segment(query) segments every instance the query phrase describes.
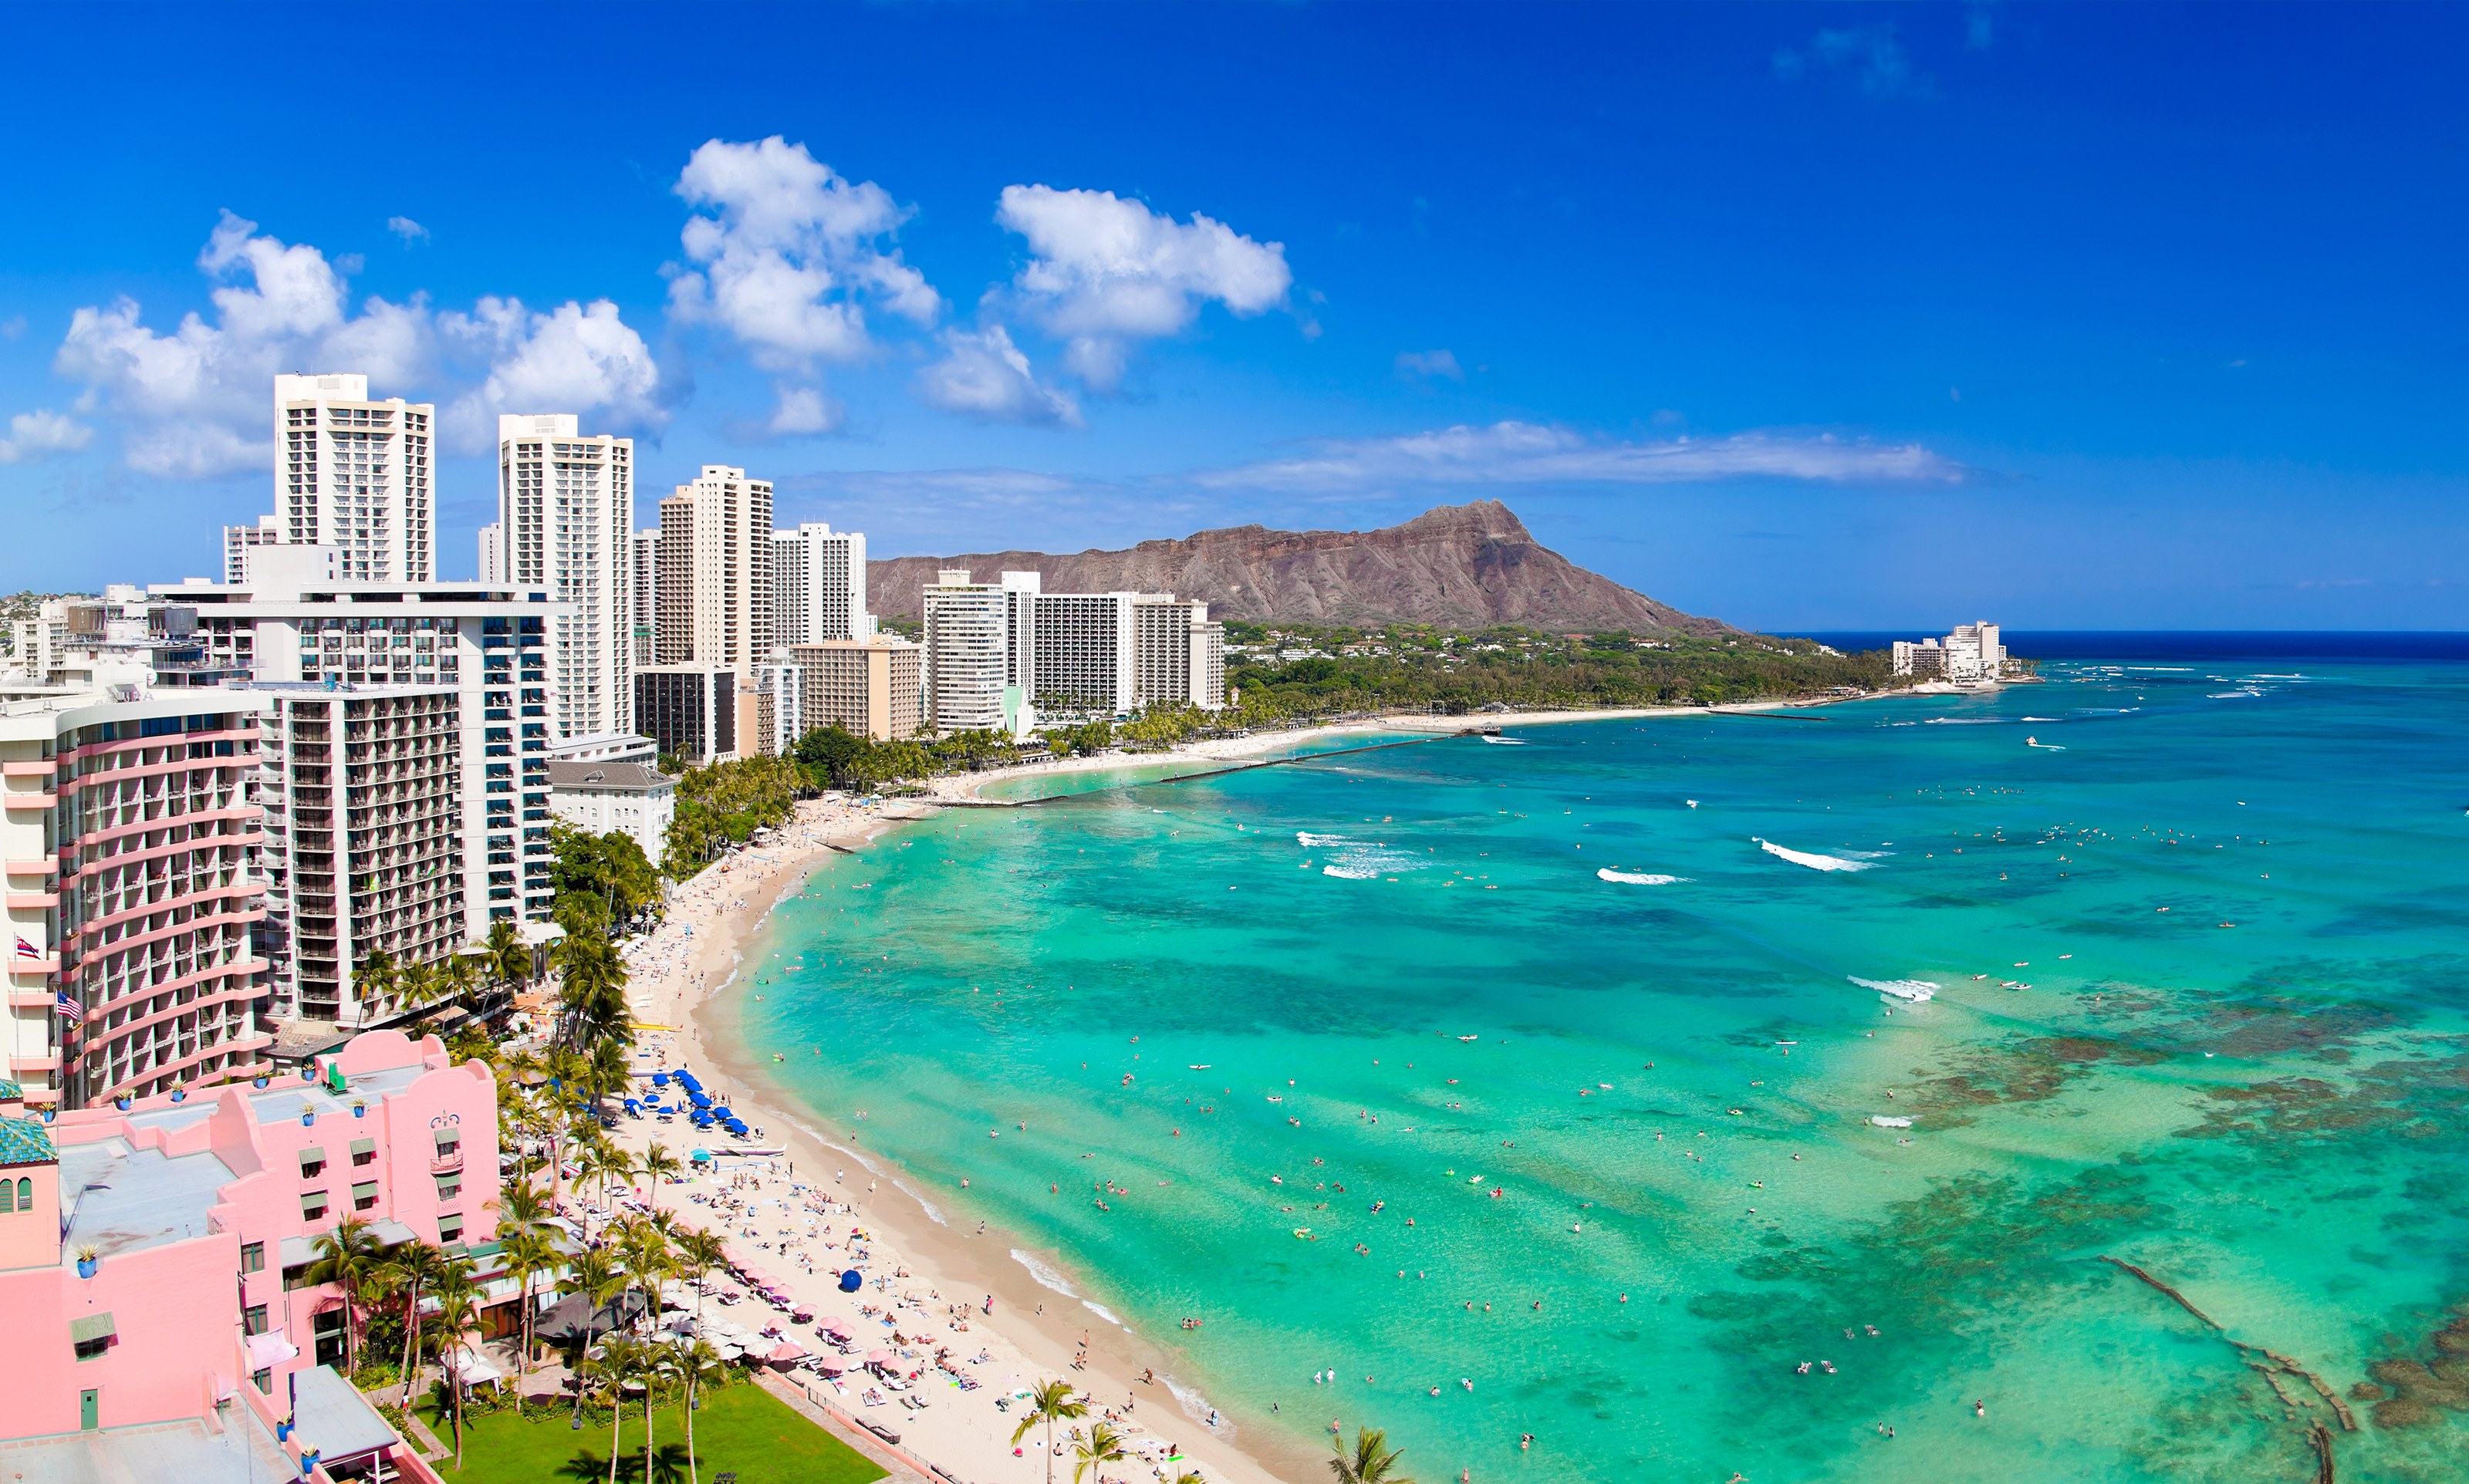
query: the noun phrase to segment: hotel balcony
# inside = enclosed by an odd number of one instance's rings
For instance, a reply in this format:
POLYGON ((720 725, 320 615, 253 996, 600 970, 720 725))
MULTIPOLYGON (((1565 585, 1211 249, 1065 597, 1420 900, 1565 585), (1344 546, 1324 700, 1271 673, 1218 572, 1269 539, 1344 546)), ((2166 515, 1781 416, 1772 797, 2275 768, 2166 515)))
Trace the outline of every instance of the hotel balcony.
POLYGON ((452 1153, 438 1154, 428 1161, 429 1172, 434 1175, 461 1172, 464 1167, 464 1157, 458 1149, 452 1153))

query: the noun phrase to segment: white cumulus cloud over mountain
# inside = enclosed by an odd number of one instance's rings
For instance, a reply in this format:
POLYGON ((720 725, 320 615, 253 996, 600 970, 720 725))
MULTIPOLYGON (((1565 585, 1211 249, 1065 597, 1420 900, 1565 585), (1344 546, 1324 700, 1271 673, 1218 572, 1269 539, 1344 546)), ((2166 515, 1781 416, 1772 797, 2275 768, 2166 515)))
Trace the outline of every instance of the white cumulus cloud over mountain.
POLYGON ((1131 348, 1139 341, 1174 335, 1190 327, 1207 302, 1217 302, 1238 316, 1258 315, 1283 305, 1293 282, 1281 243, 1258 241, 1201 214, 1186 224, 1108 192, 1014 185, 1003 191, 996 220, 1026 240, 1034 257, 1016 276, 1012 288, 1027 317, 1067 343, 1065 365, 1094 390, 1110 391, 1119 383, 1131 348))

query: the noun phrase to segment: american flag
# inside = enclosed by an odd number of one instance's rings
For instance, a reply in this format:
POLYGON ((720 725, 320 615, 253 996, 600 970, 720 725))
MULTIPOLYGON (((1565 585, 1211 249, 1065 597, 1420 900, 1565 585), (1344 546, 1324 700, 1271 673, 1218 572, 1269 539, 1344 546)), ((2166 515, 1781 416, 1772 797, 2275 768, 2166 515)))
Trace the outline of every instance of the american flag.
POLYGON ((61 1018, 72 1023, 81 1023, 86 1015, 81 1005, 73 999, 64 991, 57 994, 55 1009, 61 1018))

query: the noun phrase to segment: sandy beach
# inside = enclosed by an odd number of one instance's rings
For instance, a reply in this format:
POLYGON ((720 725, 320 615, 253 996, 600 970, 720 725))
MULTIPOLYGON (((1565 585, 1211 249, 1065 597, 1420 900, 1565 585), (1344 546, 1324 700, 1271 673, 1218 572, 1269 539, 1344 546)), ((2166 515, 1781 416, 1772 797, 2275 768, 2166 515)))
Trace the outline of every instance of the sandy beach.
POLYGON ((813 801, 765 845, 739 851, 681 887, 660 928, 630 947, 631 995, 644 1030, 638 1068, 687 1066, 763 1136, 742 1147, 719 1130, 620 1117, 614 1136, 628 1151, 753 1148, 783 1151, 774 1157, 722 1153, 716 1172, 659 1187, 658 1203, 689 1225, 717 1228, 788 1287, 814 1320, 798 1327, 755 1297, 708 1312, 751 1331, 775 1323, 785 1336, 819 1354, 831 1353, 814 1327, 836 1320, 858 1337, 857 1350, 895 1347, 923 1377, 905 1394, 884 1390, 862 1371, 836 1381, 802 1370, 792 1374, 829 1412, 891 1427, 910 1461, 968 1484, 1044 1479, 1046 1469, 1034 1438, 1015 1456, 1009 1438, 1021 1412, 997 1410, 996 1400, 1060 1376, 1089 1397, 1091 1422, 1111 1421, 1135 1448, 1149 1450, 1107 1469, 1112 1479, 1172 1478, 1194 1469, 1214 1481, 1299 1480, 1320 1473, 1317 1456, 1277 1439, 1234 1438, 1231 1421, 1211 1427, 1207 1401, 1188 1389, 1179 1398, 1170 1357, 1066 1294, 1039 1285, 1001 1229, 958 1229, 888 1162, 864 1150, 861 1130, 824 1125, 793 1106, 756 1067, 735 1062, 694 1013, 734 976, 745 940, 809 872, 908 820, 935 812, 931 806, 813 801), (853 1266, 868 1279, 861 1293, 840 1293, 836 1274, 853 1266), (1181 1462, 1163 1461, 1166 1444, 1178 1445, 1181 1462), (900 1397, 927 1400, 923 1410, 900 1404, 900 1397), (948 1350, 948 1369, 936 1369, 935 1351, 948 1350))
MULTIPOLYGON (((1062 1376, 1089 1398, 1092 1421, 1111 1421, 1148 1454, 1112 1467, 1108 1477, 1171 1479, 1188 1471, 1242 1484, 1320 1477, 1327 1456, 1286 1434, 1269 1435, 1215 1415, 1205 1391, 1175 1372, 1175 1357, 1068 1291, 1054 1253, 1028 1251, 1035 1273, 1004 1230, 955 1224, 937 1196, 865 1147, 862 1126, 804 1110, 767 1076, 765 1048, 732 1048, 699 1014, 740 971, 744 947, 775 903, 819 869, 865 869, 864 854, 901 823, 939 812, 938 802, 985 807, 977 790, 995 781, 1180 763, 1240 765, 1319 742, 1545 724, 1705 714, 1707 707, 1667 707, 1460 717, 1391 716, 1192 744, 1165 753, 1076 758, 937 781, 926 801, 809 800, 782 830, 722 859, 678 889, 659 928, 626 948, 635 1014, 644 1025, 638 1069, 689 1067, 761 1135, 742 1146, 720 1130, 620 1116, 615 1138, 636 1154, 654 1141, 679 1155, 699 1146, 719 1153, 717 1168, 659 1188, 658 1203, 691 1225, 716 1227, 793 1292, 813 1320, 798 1327, 753 1296, 712 1313, 753 1332, 769 1324, 812 1352, 830 1353, 814 1327, 836 1321, 858 1338, 857 1351, 891 1345, 924 1375, 907 1393, 885 1392, 862 1370, 836 1381, 800 1369, 792 1375, 826 1411, 892 1427, 909 1461, 967 1484, 1024 1484, 1046 1475, 1034 1438, 1016 1456, 1009 1439, 1020 1413, 994 1404, 1046 1380, 1062 1376), (834 1278, 852 1266, 868 1280, 860 1293, 840 1293, 834 1278), (778 1151, 770 1156, 723 1153, 739 1147, 778 1151), (1180 1462, 1163 1461, 1166 1444, 1178 1447, 1180 1462)), ((1337 1417, 1347 1428, 1378 1419, 1337 1417)))

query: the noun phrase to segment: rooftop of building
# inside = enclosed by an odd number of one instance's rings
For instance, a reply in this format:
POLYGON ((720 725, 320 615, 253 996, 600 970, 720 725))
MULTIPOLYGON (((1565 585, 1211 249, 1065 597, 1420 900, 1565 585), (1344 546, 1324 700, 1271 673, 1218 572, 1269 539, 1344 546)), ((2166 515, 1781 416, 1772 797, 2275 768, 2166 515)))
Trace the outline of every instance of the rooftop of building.
POLYGON ((91 1245, 102 1259, 207 1235, 207 1214, 221 1188, 236 1177, 236 1173, 212 1152, 168 1156, 157 1150, 133 1148, 127 1139, 116 1135, 93 1142, 69 1145, 58 1153, 66 1230, 61 1241, 65 1253, 78 1253, 91 1245))
POLYGON ((551 758, 546 768, 552 789, 578 790, 639 791, 662 785, 674 785, 675 781, 652 764, 639 762, 595 761, 569 762, 551 758))
POLYGON ((223 1410, 230 1426, 219 1433, 198 1419, 119 1427, 0 1443, 0 1478, 43 1480, 47 1484, 124 1484, 130 1480, 177 1480, 181 1484, 253 1484, 294 1477, 298 1469, 246 1406, 237 1404, 223 1410))
MULTIPOLYGON (((46 1163, 57 1157, 57 1150, 47 1128, 38 1120, 31 1118, 0 1118, 0 1167, 46 1163)), ((22 1095, 12 1083, 12 1098, 22 1102, 22 1095)))

